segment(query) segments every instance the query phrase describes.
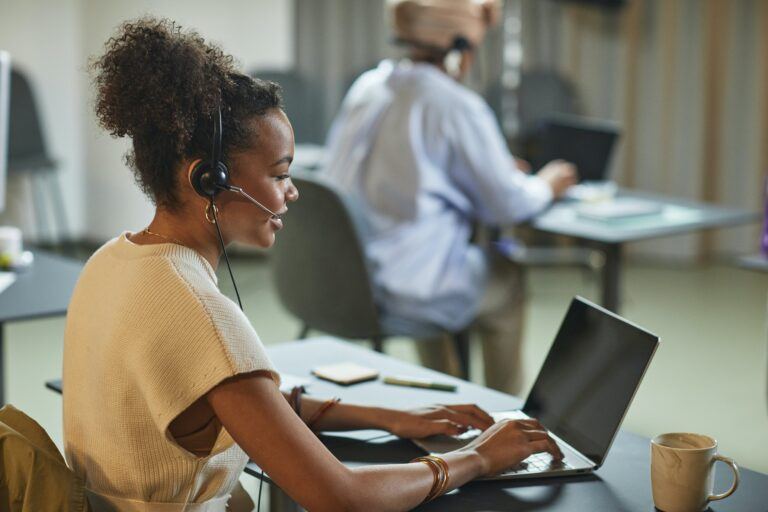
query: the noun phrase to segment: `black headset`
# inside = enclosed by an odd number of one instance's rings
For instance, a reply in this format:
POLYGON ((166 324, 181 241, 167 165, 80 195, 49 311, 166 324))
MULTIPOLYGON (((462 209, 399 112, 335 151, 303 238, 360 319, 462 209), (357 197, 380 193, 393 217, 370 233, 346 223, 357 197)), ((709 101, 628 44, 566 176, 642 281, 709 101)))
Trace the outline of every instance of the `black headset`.
POLYGON ((189 181, 196 193, 203 197, 213 200, 216 195, 223 190, 229 190, 231 185, 227 166, 222 160, 222 137, 223 127, 221 107, 219 106, 213 119, 213 132, 211 157, 209 161, 203 160, 196 164, 190 172, 189 177, 189 181))

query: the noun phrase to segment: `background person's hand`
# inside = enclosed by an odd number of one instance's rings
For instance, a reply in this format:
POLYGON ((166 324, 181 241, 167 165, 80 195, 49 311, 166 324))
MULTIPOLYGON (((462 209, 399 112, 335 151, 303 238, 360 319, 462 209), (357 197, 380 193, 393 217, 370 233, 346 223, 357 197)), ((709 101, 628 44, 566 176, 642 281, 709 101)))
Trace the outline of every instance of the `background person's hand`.
POLYGON ((553 160, 540 169, 537 175, 548 183, 552 189, 554 198, 560 198, 568 188, 576 183, 578 178, 577 168, 574 164, 561 160, 553 160))
POLYGON ((479 407, 473 404, 458 404, 456 405, 434 405, 406 411, 393 411, 387 430, 393 434, 405 439, 416 439, 438 434, 451 435, 458 435, 473 427, 482 430, 486 430, 494 424, 493 418, 479 407))
POLYGON ((532 170, 532 167, 530 163, 526 160, 520 158, 514 157, 514 159, 517 169, 529 175, 532 170))
POLYGON ((506 419, 496 423, 486 430, 462 450, 473 450, 478 454, 483 462, 483 471, 482 476, 489 476, 497 474, 509 468, 518 464, 534 453, 547 452, 551 454, 555 460, 562 460, 563 455, 556 443, 537 420, 512 420, 506 419))

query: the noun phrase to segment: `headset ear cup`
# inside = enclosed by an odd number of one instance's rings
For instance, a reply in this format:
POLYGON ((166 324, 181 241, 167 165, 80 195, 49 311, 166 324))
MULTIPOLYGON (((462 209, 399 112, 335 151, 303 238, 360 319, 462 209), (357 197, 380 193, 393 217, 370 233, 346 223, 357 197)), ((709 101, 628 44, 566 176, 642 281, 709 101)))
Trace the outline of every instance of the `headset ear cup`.
POLYGON ((221 162, 217 162, 215 169, 212 169, 209 162, 201 161, 193 167, 190 173, 189 178, 190 183, 197 194, 203 197, 208 198, 216 196, 222 189, 226 189, 229 185, 229 177, 228 170, 225 164, 221 162))
POLYGON ((204 197, 209 197, 203 187, 203 176, 208 170, 209 166, 207 162, 201 160, 190 170, 189 179, 190 184, 197 194, 204 197))

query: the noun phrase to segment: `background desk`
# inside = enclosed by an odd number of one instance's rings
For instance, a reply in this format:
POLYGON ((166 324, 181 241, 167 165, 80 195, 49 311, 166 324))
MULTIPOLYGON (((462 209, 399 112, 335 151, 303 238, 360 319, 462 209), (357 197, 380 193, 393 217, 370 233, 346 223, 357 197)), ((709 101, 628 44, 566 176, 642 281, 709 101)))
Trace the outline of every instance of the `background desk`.
MULTIPOLYGON (((330 338, 316 339, 288 343, 268 348, 268 352, 279 371, 307 378, 312 382, 308 389, 309 393, 324 396, 340 396, 347 402, 408 408, 435 403, 473 402, 490 411, 517 408, 522 403, 516 398, 330 338), (309 374, 313 366, 342 361, 352 361, 378 369, 385 375, 396 374, 424 377, 457 384, 457 393, 384 385, 380 380, 344 387, 317 379, 309 374)), ((521 511, 544 510, 551 512, 618 512, 653 511, 650 483, 650 451, 648 439, 620 431, 603 467, 591 476, 531 480, 524 482, 475 482, 418 509, 438 511, 521 511)), ((422 453, 412 444, 381 431, 368 430, 322 436, 323 441, 340 460, 349 466, 406 462, 422 453)), ((742 469, 742 480, 739 490, 730 498, 712 505, 712 511, 768 512, 768 475, 742 469)), ((726 489, 730 482, 730 470, 718 467, 716 478, 716 489, 726 489)), ((259 467, 250 462, 245 471, 259 477, 259 467)))
POLYGON ((659 203, 665 208, 662 213, 608 222, 584 219, 577 216, 575 201, 560 201, 530 222, 535 229, 548 233, 568 236, 583 240, 599 247, 605 254, 606 260, 602 272, 602 305, 611 311, 618 312, 620 307, 620 285, 623 244, 630 242, 681 234, 707 229, 737 225, 757 221, 760 215, 742 210, 724 208, 697 202, 670 198, 659 195, 621 189, 618 194, 619 197, 632 197, 659 203))
POLYGON ((42 251, 36 250, 34 254, 34 263, 30 268, 19 272, 15 282, 0 294, 0 406, 5 403, 4 388, 4 323, 65 314, 75 284, 83 267, 81 262, 42 251))
POLYGON ((761 254, 752 254, 754 255, 744 256, 739 258, 738 261, 739 266, 745 269, 759 272, 768 273, 768 257, 761 254))

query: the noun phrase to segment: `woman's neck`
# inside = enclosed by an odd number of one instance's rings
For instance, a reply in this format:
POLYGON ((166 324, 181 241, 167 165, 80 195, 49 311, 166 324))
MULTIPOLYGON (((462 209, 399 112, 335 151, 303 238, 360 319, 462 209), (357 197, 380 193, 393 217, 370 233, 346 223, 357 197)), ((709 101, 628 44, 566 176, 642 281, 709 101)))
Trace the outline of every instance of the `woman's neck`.
POLYGON ((157 243, 162 241, 181 244, 196 251, 209 262, 215 270, 218 265, 221 254, 220 245, 215 226, 206 221, 202 215, 200 220, 190 220, 189 216, 169 211, 163 208, 158 208, 153 219, 147 227, 147 231, 139 232, 131 240, 138 243, 157 243))

